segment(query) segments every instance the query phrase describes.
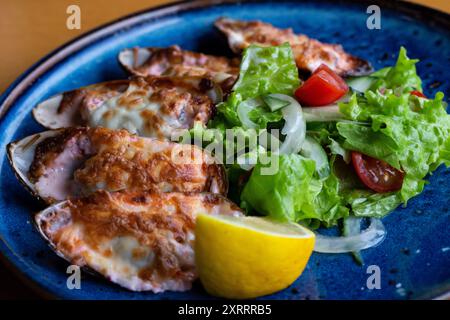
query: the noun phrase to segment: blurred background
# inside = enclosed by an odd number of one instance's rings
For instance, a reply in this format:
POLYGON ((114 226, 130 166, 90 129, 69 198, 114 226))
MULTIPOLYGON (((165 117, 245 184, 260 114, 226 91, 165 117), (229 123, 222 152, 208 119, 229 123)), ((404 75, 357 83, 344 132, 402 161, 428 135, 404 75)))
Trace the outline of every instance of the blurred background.
MULTIPOLYGON (((0 53, 0 92, 4 91, 10 83, 35 62, 43 56, 62 44, 93 28, 128 14, 151 7, 176 1, 172 0, 37 0, 0 0, 0 38, 3 44, 0 53), (67 14, 66 10, 69 5, 78 5, 81 9, 81 30, 67 30, 66 25, 67 14)), ((450 0, 411 0, 411 2, 419 3, 450 13, 450 0)))
MULTIPOLYGON (((2 48, 0 52, 0 93, 4 91, 19 75, 42 57, 57 47, 91 29, 118 18, 141 10, 176 1, 172 0, 0 0, 0 38, 2 42, 2 48), (66 26, 67 15, 66 10, 69 5, 78 5, 81 9, 81 30, 68 30, 66 26)), ((12 272, 8 270, 4 264, 0 263, 0 299, 37 298, 36 294, 25 286, 12 272)), ((445 12, 450 13, 450 0, 410 0, 445 12)))

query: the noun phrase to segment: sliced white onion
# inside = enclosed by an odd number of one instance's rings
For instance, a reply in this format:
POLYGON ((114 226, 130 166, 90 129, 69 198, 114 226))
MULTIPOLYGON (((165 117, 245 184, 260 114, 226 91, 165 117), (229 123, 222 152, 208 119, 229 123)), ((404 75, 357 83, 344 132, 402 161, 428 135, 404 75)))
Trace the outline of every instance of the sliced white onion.
POLYGON ((316 233, 316 239, 314 251, 324 253, 342 253, 358 251, 366 249, 377 245, 384 240, 386 233, 383 223, 379 219, 371 218, 370 224, 368 228, 356 235, 352 235, 341 237, 334 237, 321 235, 316 233))
POLYGON ((361 222, 362 218, 354 217, 346 217, 344 223, 344 236, 351 236, 358 235, 361 231, 361 222))
POLYGON ((321 122, 336 121, 344 119, 344 115, 340 112, 337 104, 332 105, 319 107, 302 107, 304 116, 306 122, 321 122))
POLYGON ((240 103, 237 108, 237 113, 240 120, 242 124, 245 129, 255 129, 259 126, 257 124, 250 120, 249 115, 250 111, 256 108, 261 106, 263 103, 261 99, 259 98, 254 98, 252 99, 248 99, 240 103))
MULTIPOLYGON (((361 224, 362 218, 354 217, 348 217, 344 219, 343 224, 343 235, 346 236, 352 236, 357 235, 360 233, 361 229, 361 224)), ((354 258, 359 264, 363 265, 364 263, 363 259, 361 255, 360 251, 353 251, 352 254, 354 258)))
POLYGON ((281 132, 283 134, 287 136, 279 149, 279 153, 284 154, 288 154, 297 153, 300 151, 305 140, 306 132, 306 123, 303 116, 302 108, 298 102, 293 98, 287 95, 281 94, 273 94, 269 95, 278 99, 288 101, 289 105, 281 109, 285 124, 281 132))

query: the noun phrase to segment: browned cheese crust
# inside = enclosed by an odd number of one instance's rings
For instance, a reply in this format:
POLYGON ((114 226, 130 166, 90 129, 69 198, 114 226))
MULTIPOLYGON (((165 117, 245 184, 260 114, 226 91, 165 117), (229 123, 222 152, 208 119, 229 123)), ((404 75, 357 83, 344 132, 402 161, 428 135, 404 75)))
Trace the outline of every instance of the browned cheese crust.
MULTIPOLYGON (((171 76, 199 76, 217 80, 224 90, 228 91, 236 80, 239 72, 239 67, 240 59, 237 58, 231 59, 225 57, 209 55, 183 50, 178 46, 174 45, 167 48, 147 48, 151 53, 150 57, 140 66, 134 65, 129 71, 136 75, 143 76, 153 75, 156 76, 164 75, 171 76), (223 74, 218 81, 219 74, 223 74)), ((137 55, 137 47, 134 51, 134 55, 137 55)), ((138 61, 137 57, 133 61, 138 61)))
POLYGON ((270 24, 259 21, 243 21, 224 18, 220 18, 215 22, 215 26, 227 36, 231 48, 234 52, 239 53, 251 44, 255 44, 263 46, 273 46, 280 45, 287 42, 291 45, 297 66, 302 73, 308 73, 313 72, 322 62, 342 76, 369 73, 372 69, 368 62, 359 58, 346 53, 340 45, 323 43, 310 38, 303 34, 295 34, 291 28, 287 29, 279 29, 270 24))
POLYGON ((70 164, 61 160, 69 155, 71 160, 80 163, 73 171, 73 183, 79 185, 83 194, 89 193, 97 189, 105 189, 111 191, 126 189, 137 190, 156 189, 162 191, 178 191, 201 192, 209 191, 226 194, 227 190, 226 175, 223 166, 215 163, 213 158, 197 147, 135 136, 124 130, 113 130, 102 128, 70 128, 61 130, 60 134, 45 140, 36 147, 35 156, 29 171, 30 181, 36 182, 47 174, 70 164))
POLYGON ((123 192, 109 193, 105 191, 98 191, 88 197, 69 201, 59 208, 38 214, 36 220, 38 227, 57 252, 73 263, 82 266, 88 266, 114 281, 132 290, 151 290, 157 292, 168 290, 189 290, 192 281, 197 277, 193 249, 195 220, 198 213, 242 216, 241 210, 234 204, 222 196, 213 194, 138 192, 123 192), (125 244, 118 247, 115 241, 126 238, 136 239, 137 245, 124 247, 125 244), (124 261, 124 252, 129 257, 124 261))

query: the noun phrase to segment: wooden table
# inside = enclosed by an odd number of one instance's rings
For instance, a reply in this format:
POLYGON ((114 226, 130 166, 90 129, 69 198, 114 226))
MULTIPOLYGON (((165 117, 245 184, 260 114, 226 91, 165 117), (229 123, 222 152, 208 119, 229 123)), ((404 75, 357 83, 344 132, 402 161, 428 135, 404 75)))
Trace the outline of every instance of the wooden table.
MULTIPOLYGON (((4 91, 10 83, 35 62, 40 58, 58 46, 79 35, 95 27, 125 15, 154 6, 174 1, 172 0, 38 0, 0 0, 0 38, 3 44, 0 53, 0 92, 4 91), (81 30, 68 30, 66 26, 67 7, 72 4, 77 4, 81 9, 81 30)), ((39 297, 19 281, 4 265, 0 264, 0 299, 29 299, 39 297)), ((421 3, 450 13, 450 0, 412 0, 421 3)))

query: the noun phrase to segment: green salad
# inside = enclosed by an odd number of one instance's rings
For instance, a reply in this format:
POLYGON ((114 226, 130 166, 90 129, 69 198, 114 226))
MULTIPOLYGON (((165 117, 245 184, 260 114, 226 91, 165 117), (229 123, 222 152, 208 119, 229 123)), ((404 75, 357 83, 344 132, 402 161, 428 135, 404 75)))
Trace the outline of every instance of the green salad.
MULTIPOLYGON (((443 93, 439 92, 433 97, 427 98, 423 95, 421 80, 416 71, 417 60, 408 58, 406 50, 401 48, 395 65, 382 69, 367 76, 346 79, 345 96, 326 106, 311 106, 302 102, 326 97, 330 92, 325 88, 308 83, 316 73, 303 83, 300 79, 290 46, 285 44, 280 46, 264 47, 252 45, 244 51, 239 78, 226 100, 218 105, 217 114, 205 129, 198 125, 190 132, 201 133, 208 142, 215 141, 233 149, 232 153, 238 163, 227 162, 231 191, 230 197, 250 214, 268 216, 277 220, 297 222, 312 228, 338 226, 342 227, 343 239, 358 235, 363 238, 357 218, 381 218, 423 191, 427 176, 442 164, 450 166, 450 117, 447 113, 443 93), (248 142, 275 129, 281 130, 278 150, 267 144, 251 148, 249 143, 238 149, 226 138, 227 128, 248 142), (263 170, 272 164, 260 160, 265 156, 277 161, 278 167, 274 174, 265 174, 263 170), (309 92, 299 92, 299 87, 310 88, 309 92), (248 164, 252 158, 256 162, 248 164)), ((356 251, 371 244, 356 245, 341 244, 335 252, 356 251)), ((371 238, 380 233, 380 220, 374 220, 369 228, 375 229, 371 238)))

